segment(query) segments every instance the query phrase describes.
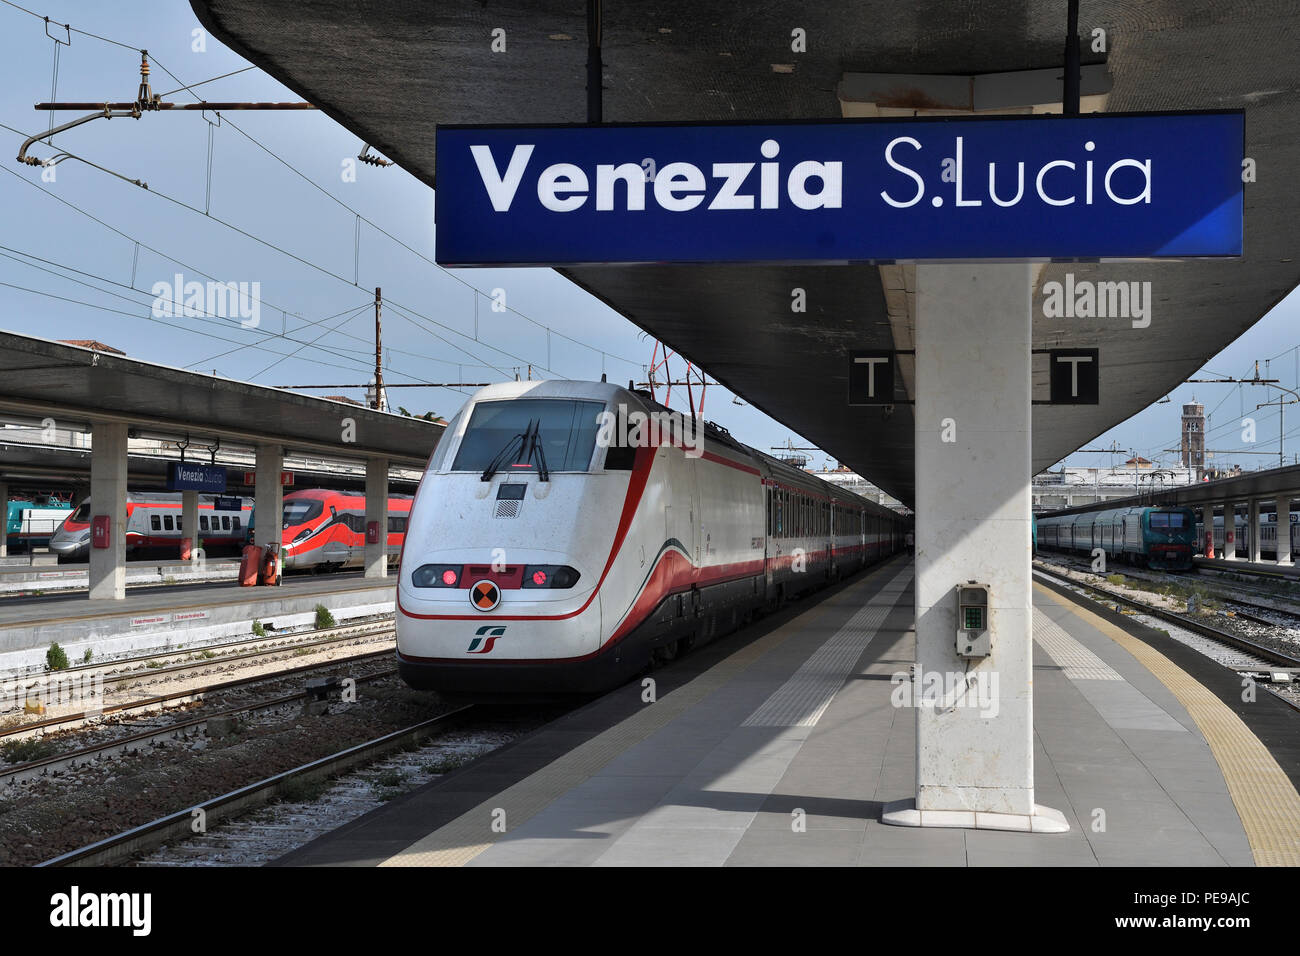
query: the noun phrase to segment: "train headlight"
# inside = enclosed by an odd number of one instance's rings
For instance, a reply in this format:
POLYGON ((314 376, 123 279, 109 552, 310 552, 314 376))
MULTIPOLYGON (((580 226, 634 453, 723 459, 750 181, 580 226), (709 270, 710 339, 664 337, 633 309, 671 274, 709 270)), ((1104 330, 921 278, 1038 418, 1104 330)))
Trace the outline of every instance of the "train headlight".
POLYGON ((579 572, 570 566, 542 565, 532 565, 525 568, 522 584, 524 589, 537 588, 564 589, 573 587, 577 582, 580 576, 579 572))
POLYGON ((412 583, 414 587, 455 588, 459 585, 462 569, 460 565, 429 564, 420 566, 412 573, 412 583))
POLYGON ((296 543, 306 539, 312 534, 312 529, 308 528, 295 535, 292 543, 296 543))

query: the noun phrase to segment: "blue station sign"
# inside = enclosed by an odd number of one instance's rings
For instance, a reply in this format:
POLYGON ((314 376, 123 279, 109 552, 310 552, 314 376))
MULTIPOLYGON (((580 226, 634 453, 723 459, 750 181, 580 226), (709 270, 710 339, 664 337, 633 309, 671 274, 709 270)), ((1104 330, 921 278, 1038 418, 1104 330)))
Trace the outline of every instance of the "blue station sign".
POLYGON ((1239 256, 1243 250, 1244 112, 835 121, 776 124, 654 125, 542 127, 438 127, 436 145, 436 260, 446 266, 565 265, 619 263, 760 262, 822 263, 939 260, 1036 260, 1239 256))
POLYGON ((168 465, 167 489, 171 491, 194 491, 220 493, 226 491, 226 469, 222 466, 214 466, 188 463, 174 462, 168 465))

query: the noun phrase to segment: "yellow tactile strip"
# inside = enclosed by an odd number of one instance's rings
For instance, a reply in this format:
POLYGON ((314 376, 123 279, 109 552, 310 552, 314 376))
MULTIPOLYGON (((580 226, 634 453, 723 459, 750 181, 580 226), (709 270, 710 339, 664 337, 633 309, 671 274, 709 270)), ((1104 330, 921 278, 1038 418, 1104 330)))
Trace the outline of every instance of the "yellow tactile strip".
POLYGON ((1127 650, 1171 691, 1193 719, 1207 741, 1222 772, 1250 844, 1257 866, 1300 866, 1300 794, 1269 751, 1240 718, 1214 694, 1154 648, 1068 598, 1035 582, 1035 588, 1055 601, 1070 601, 1072 612, 1127 650))
MULTIPOLYGON (((380 866, 462 866, 492 846, 501 834, 493 830, 494 811, 505 810, 505 827, 513 831, 572 788, 592 776, 617 756, 669 723, 832 607, 829 601, 739 650, 667 696, 592 738, 556 760, 382 862, 380 866)), ((872 574, 863 584, 882 581, 884 586, 902 570, 893 562, 879 569, 884 578, 872 574)))

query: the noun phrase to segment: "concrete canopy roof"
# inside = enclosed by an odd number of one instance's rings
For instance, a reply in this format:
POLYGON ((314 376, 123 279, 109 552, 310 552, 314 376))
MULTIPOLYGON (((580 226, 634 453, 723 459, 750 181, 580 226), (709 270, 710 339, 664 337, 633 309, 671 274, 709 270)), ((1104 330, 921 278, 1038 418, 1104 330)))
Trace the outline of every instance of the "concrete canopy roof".
POLYGON ((282 444, 286 451, 311 452, 349 460, 381 455, 395 464, 422 468, 444 429, 439 425, 268 387, 233 381, 8 332, 0 332, 0 413, 37 421, 53 417, 57 429, 120 420, 150 436, 179 440, 187 435, 199 446, 219 437, 223 443, 254 447, 260 442, 282 444), (343 442, 344 417, 355 421, 355 442, 343 442))
MULTIPOLYGON (((1102 366, 1101 405, 1034 409, 1033 467, 1043 469, 1159 398, 1257 321, 1300 282, 1300 194, 1293 187, 1300 164, 1300 15, 1289 0, 1082 0, 1081 34, 1101 26, 1108 37, 1109 111, 1245 108, 1248 155, 1258 163, 1259 177, 1246 191, 1246 255, 1238 260, 1046 266, 1037 279, 1034 347, 1099 346, 1102 366), (1136 331, 1127 319, 1048 319, 1041 314, 1042 285, 1068 272, 1080 280, 1151 281, 1154 303, 1151 327, 1136 331)), ((605 119, 614 122, 839 118, 837 87, 846 73, 979 74, 1057 67, 1063 54, 1065 4, 1057 0, 822 0, 818 3, 738 5, 712 0, 667 0, 651 5, 606 0, 603 8, 605 119), (807 53, 791 53, 790 36, 795 27, 807 31, 807 53)), ((190 0, 200 19, 214 35, 433 187, 435 127, 440 123, 562 123, 585 121, 585 3, 512 0, 489 5, 468 0, 190 0), (492 30, 505 29, 506 53, 490 52, 492 30)), ((632 266, 564 269, 566 276, 696 363, 752 404, 788 425, 905 503, 912 501, 914 424, 908 405, 886 418, 880 409, 846 408, 846 348, 911 347, 894 341, 879 271, 869 267, 632 266), (807 291, 808 313, 790 313, 793 288, 807 291)))

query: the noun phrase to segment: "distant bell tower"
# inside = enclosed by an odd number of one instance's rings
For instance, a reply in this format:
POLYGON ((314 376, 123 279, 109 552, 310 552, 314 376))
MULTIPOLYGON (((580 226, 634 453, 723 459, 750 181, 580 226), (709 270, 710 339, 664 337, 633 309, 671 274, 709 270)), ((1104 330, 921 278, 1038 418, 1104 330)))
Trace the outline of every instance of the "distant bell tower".
POLYGON ((1184 404, 1182 412, 1182 427, 1181 458, 1183 466, 1193 470, 1193 480, 1200 481, 1204 470, 1204 434, 1204 406, 1193 399, 1191 402, 1184 404))

